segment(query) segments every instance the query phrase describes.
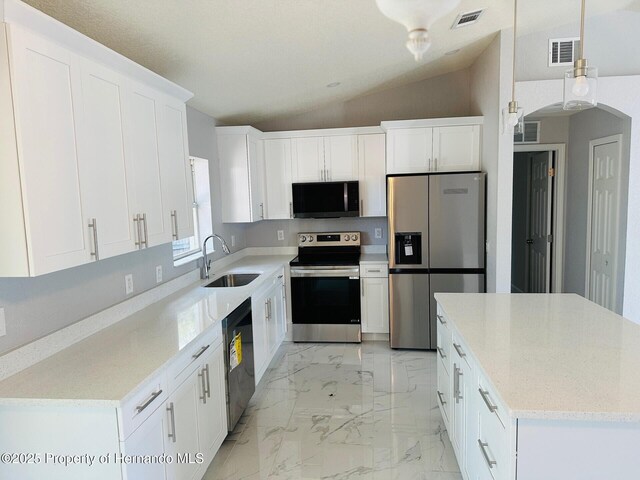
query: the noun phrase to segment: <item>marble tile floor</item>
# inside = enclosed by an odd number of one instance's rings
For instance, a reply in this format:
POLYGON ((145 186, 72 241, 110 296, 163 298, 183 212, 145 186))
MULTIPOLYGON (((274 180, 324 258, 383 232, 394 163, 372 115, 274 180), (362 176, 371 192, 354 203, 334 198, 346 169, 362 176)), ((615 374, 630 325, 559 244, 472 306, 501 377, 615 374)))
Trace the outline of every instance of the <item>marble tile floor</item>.
POLYGON ((361 344, 303 344, 285 343, 263 379, 247 410, 234 431, 228 436, 205 475, 203 480, 285 480, 327 479, 332 480, 458 480, 462 478, 446 431, 437 406, 436 393, 436 355, 431 352, 391 350, 386 342, 366 342, 361 344))

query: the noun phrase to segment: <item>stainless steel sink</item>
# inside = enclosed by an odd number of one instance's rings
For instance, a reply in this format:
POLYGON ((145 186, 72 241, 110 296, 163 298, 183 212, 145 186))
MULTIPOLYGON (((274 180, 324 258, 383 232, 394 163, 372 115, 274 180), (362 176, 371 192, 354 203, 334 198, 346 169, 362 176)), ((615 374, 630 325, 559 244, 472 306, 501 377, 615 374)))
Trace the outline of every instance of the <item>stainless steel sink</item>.
POLYGON ((216 288, 238 287, 247 285, 257 278, 261 274, 251 273, 240 273, 236 274, 227 274, 220 277, 204 286, 210 288, 216 288))

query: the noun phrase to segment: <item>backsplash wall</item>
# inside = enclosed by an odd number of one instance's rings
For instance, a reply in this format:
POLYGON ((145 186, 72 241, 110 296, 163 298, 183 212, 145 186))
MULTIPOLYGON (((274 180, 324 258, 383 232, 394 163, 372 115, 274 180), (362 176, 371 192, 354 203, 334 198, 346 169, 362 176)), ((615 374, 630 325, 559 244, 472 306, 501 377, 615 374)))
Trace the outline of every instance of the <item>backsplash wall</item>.
POLYGON ((246 231, 246 242, 248 247, 270 247, 297 246, 297 234, 303 232, 358 231, 362 232, 361 245, 387 245, 387 217, 368 217, 366 218, 307 219, 279 220, 268 220, 249 225, 246 231), (382 238, 375 239, 375 228, 382 228, 382 238), (277 230, 284 230, 284 240, 278 241, 277 236, 277 230))

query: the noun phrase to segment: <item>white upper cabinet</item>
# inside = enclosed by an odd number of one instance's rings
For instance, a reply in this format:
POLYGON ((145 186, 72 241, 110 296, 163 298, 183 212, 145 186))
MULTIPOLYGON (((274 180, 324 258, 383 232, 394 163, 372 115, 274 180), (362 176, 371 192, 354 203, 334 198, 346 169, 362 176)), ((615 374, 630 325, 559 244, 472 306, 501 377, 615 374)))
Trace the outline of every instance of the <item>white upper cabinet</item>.
POLYGON ((358 179, 358 147, 356 135, 334 135, 332 136, 320 136, 292 138, 292 177, 293 183, 298 183, 328 181, 349 181, 358 179))
POLYGON ((388 132, 387 137, 387 173, 391 174, 398 173, 420 173, 430 171, 432 163, 432 154, 433 140, 431 128, 410 128, 408 129, 399 129, 388 132))
POLYGON ((467 125, 465 126, 457 126, 437 127, 433 129, 433 170, 438 171, 470 171, 479 169, 480 161, 480 125, 467 125))
MULTIPOLYGON (((20 169, 19 178, 3 178, 4 182, 19 182, 22 190, 22 203, 0 208, 24 208, 24 231, 28 240, 28 272, 32 275, 40 275, 91 261, 88 230, 84 216, 79 177, 78 126, 82 125, 81 75, 79 59, 70 52, 22 28, 12 27, 9 52, 14 106, 13 111, 1 112, 4 117, 15 115, 15 130, 20 169)), ((12 255, 13 251, 3 251, 1 255, 12 255)), ((15 226, 3 224, 3 230, 15 226)))
POLYGON ((263 141, 255 134, 256 130, 249 127, 217 127, 217 138, 220 168, 222 213, 222 222, 227 223, 242 223, 255 222, 264 218, 263 179, 263 141))
POLYGON ((122 119, 124 93, 123 88, 124 79, 116 73, 88 60, 83 60, 82 67, 83 112, 85 120, 82 125, 84 141, 80 142, 80 178, 82 193, 85 227, 89 229, 93 259, 106 258, 135 250, 135 229, 130 217, 135 199, 134 193, 132 157, 125 154, 123 118, 122 119))
POLYGON ((462 118, 398 121, 381 122, 387 133, 387 174, 422 173, 436 171, 474 171, 480 169, 480 136, 483 117, 464 117, 462 118))
POLYGON ((325 181, 326 175, 324 156, 324 141, 323 137, 301 137, 301 138, 291 138, 292 154, 292 183, 300 183, 325 181))
POLYGON ((193 215, 193 177, 189 157, 185 104, 165 96, 160 104, 159 127, 158 139, 159 143, 160 172, 161 178, 164 221, 169 223, 172 241, 192 236, 194 232, 193 215))
POLYGON ((385 152, 385 134, 358 135, 359 172, 360 210, 360 217, 382 217, 386 216, 386 190, 385 161, 386 157, 385 152))
POLYGON ((285 139, 268 139, 264 140, 264 169, 265 175, 264 179, 265 219, 288 219, 292 217, 291 158, 291 140, 287 138, 285 139))
POLYGON ((325 137, 324 138, 325 181, 349 181, 358 179, 358 140, 356 135, 342 135, 325 137))
POLYGON ((172 240, 172 212, 178 212, 178 237, 189 236, 193 230, 191 175, 186 163, 188 159, 185 105, 190 93, 21 2, 4 2, 0 28, 0 151, 0 223, 3 227, 0 243, 0 276, 38 276, 172 240))

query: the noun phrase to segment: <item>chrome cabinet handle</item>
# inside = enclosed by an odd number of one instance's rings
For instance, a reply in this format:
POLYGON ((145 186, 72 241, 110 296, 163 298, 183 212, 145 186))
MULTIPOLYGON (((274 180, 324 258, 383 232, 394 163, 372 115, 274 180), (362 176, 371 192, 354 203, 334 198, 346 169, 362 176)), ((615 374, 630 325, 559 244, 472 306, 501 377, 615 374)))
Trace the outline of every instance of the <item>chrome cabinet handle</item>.
POLYGON ((92 229, 93 234, 94 252, 91 252, 90 256, 95 257, 95 261, 99 260, 99 250, 98 241, 97 220, 93 217, 87 226, 92 229))
POLYGON ((430 171, 433 170, 432 165, 433 167, 432 160, 429 156, 428 159, 428 168, 430 171))
POLYGON ((321 181, 325 181, 325 173, 324 169, 321 169, 320 174, 321 181))
POLYGON ((457 352, 459 356, 463 358, 466 357, 466 353, 464 352, 459 344, 453 343, 453 345, 457 352))
POLYGON ((206 372, 206 393, 208 398, 212 397, 211 396, 210 381, 209 367, 209 364, 206 364, 204 369, 206 372))
POLYGON ((173 443, 176 443, 176 439, 175 418, 174 404, 172 401, 167 408, 167 410, 170 414, 171 432, 168 433, 168 438, 171 438, 173 443))
POLYGON ((447 402, 443 399, 443 395, 438 389, 437 393, 439 400, 443 406, 446 405, 447 402))
POLYGON ((173 240, 178 240, 178 230, 177 211, 175 210, 174 209, 171 213, 173 235, 173 240))
POLYGON ((146 213, 143 213, 142 216, 143 227, 144 235, 144 241, 140 241, 142 242, 140 243, 145 245, 145 248, 148 247, 148 237, 147 218, 146 213))
POLYGON ((293 207, 292 202, 289 202, 290 218, 292 218, 293 220, 294 216, 293 211, 293 207))
POLYGON ((260 203, 261 213, 261 219, 262 219, 266 218, 264 216, 264 203, 260 203))
POLYGON ((205 374, 204 367, 198 374, 198 376, 200 380, 200 385, 202 389, 202 394, 203 395, 199 396, 199 399, 203 401, 203 404, 206 404, 207 399, 206 390, 205 378, 205 374))
POLYGON ((270 298, 268 301, 269 316, 269 320, 272 320, 272 301, 270 298))
POLYGON ((142 404, 136 407, 136 412, 139 413, 146 409, 152 402, 162 394, 163 390, 161 389, 156 392, 153 392, 147 401, 146 401, 142 404))
POLYGON ((205 345, 207 346, 202 346, 201 348, 196 354, 192 355, 192 357, 194 360, 198 358, 208 349, 210 345, 205 345))
POLYGON ((437 318, 442 325, 446 325, 447 324, 446 320, 444 320, 443 316, 439 315, 437 315, 437 318))
POLYGON ((464 398, 461 394, 460 383, 460 377, 464 375, 461 369, 454 365, 454 396, 457 404, 458 402, 464 398))
POLYGON ((265 318, 268 322, 269 320, 269 313, 268 304, 268 300, 265 300, 265 305, 264 303, 265 309, 265 318))
POLYGON ((491 459, 487 451, 488 443, 484 442, 482 442, 479 438, 478 440, 478 444, 485 460, 490 469, 492 469, 497 463, 496 461, 491 459))
POLYGON ((365 292, 364 279, 361 279, 360 284, 361 282, 361 295, 364 299, 365 295, 365 292))
POLYGON ((142 244, 141 239, 140 218, 140 214, 136 214, 136 215, 133 219, 134 225, 135 223, 136 233, 137 234, 136 239, 135 246, 139 247, 140 249, 142 244))
POLYGON ((361 199, 360 202, 360 215, 362 216, 364 210, 363 203, 363 199, 361 199))
POLYGON ((493 413, 498 410, 498 406, 494 405, 491 401, 488 395, 488 391, 486 391, 481 388, 478 389, 478 390, 487 407, 491 413, 493 413))
POLYGON ((382 271, 379 269, 368 269, 368 272, 379 273, 382 271))
POLYGON ((444 351, 441 347, 437 347, 437 350, 443 360, 444 359, 447 357, 444 351))
POLYGON ((436 157, 434 160, 434 170, 437 171, 438 169, 438 160, 436 157))

